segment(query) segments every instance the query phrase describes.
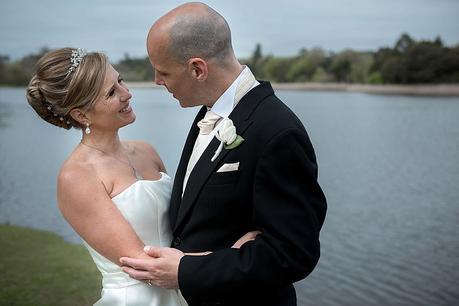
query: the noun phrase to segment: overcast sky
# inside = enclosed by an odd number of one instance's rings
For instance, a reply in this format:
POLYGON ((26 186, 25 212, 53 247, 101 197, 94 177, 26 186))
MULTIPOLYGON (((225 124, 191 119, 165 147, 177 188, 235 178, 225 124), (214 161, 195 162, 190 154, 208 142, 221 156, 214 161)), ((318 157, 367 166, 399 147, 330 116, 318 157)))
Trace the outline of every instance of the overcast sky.
MULTIPOLYGON (((284 55, 294 55, 302 48, 320 47, 330 51, 340 51, 347 48, 359 50, 375 50, 383 46, 392 46, 402 32, 406 32, 416 39, 433 39, 439 35, 447 45, 455 45, 459 43, 459 0, 283 0, 279 1, 261 0, 222 0, 220 1, 204 1, 222 14, 227 20, 232 30, 234 48, 238 57, 246 57, 251 54, 257 42, 262 43, 263 54, 284 55)), ((56 0, 3 0, 1 4, 0 33, 0 54, 16 59, 38 50, 44 46, 52 48, 67 46, 84 48, 91 51, 105 51, 112 61, 117 61, 127 53, 133 57, 146 56, 145 41, 146 35, 153 21, 172 8, 187 1, 119 0, 76 0, 72 1, 56 0)))

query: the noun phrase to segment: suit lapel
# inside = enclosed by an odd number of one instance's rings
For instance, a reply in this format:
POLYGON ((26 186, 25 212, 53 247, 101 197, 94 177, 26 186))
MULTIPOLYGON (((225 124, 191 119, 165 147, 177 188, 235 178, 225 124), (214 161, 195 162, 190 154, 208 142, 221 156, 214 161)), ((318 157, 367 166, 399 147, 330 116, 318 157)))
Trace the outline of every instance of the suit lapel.
POLYGON ((176 222, 179 209, 182 198, 182 194, 184 178, 186 172, 188 161, 191 155, 194 145, 194 144, 199 132, 199 128, 197 126, 197 122, 202 119, 207 110, 207 107, 202 107, 196 116, 194 121, 188 134, 176 172, 171 196, 170 207, 170 220, 172 228, 176 222))
MULTIPOLYGON (((175 232, 179 226, 194 205, 195 201, 208 179, 215 169, 230 151, 224 148, 214 162, 210 161, 220 142, 214 137, 196 164, 191 173, 179 207, 178 214, 176 222, 172 223, 175 232)), ((250 126, 252 122, 250 119, 251 114, 265 97, 273 94, 272 86, 265 81, 244 96, 229 116, 236 128, 237 134, 243 136, 246 131, 250 126)), ((174 191, 177 184, 182 191, 184 173, 181 173, 180 177, 176 176, 176 182, 178 179, 180 183, 174 183, 174 191)), ((190 152, 186 154, 188 158, 184 161, 181 160, 180 167, 186 170, 186 166, 189 159, 194 141, 193 141, 190 152)), ((197 132, 196 135, 193 140, 197 137, 197 132)), ((186 153, 184 152, 182 159, 186 153)))

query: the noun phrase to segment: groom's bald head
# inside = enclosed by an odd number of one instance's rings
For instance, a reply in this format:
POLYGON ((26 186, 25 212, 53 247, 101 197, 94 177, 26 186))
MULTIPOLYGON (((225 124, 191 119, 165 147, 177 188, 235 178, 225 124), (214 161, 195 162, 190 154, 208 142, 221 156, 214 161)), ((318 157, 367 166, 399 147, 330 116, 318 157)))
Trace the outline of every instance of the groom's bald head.
POLYGON ((234 57, 231 41, 231 33, 228 25, 225 19, 217 12, 208 6, 202 3, 193 2, 184 4, 172 10, 155 22, 151 28, 147 40, 147 46, 148 52, 151 56, 153 49, 161 49, 166 52, 179 62, 184 63, 189 59, 194 57, 198 57, 208 61, 214 59, 224 62, 227 57, 234 57))

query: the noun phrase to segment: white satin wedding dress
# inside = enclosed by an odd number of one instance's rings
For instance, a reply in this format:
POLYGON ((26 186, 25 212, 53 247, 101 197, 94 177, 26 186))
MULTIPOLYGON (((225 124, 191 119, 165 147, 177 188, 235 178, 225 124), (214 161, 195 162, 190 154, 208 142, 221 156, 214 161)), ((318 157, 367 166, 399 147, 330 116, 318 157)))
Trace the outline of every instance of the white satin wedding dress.
MULTIPOLYGON (((138 180, 119 194, 112 198, 112 200, 124 217, 129 222, 140 238, 147 245, 170 247, 172 236, 168 216, 168 209, 173 180, 166 173, 161 173, 161 178, 155 181, 149 180, 138 180)), ((117 265, 110 261, 84 242, 95 263, 102 274, 102 288, 101 298, 93 306, 165 306, 188 305, 178 290, 169 290, 151 286, 131 278, 117 265)))

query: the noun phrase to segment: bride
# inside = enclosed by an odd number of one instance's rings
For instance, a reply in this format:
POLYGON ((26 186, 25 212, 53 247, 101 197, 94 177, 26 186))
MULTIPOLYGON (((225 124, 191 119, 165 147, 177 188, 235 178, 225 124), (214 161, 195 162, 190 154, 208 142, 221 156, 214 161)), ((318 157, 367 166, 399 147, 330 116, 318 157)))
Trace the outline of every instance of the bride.
MULTIPOLYGON (((169 247, 171 242, 171 230, 169 226, 167 213, 173 180, 168 176, 161 158, 151 145, 138 141, 121 141, 118 134, 119 129, 134 122, 136 117, 130 103, 132 96, 123 80, 101 52, 86 53, 83 49, 62 48, 48 52, 37 62, 37 69, 27 88, 27 100, 41 118, 54 125, 67 129, 73 128, 82 129, 82 138, 62 167, 58 177, 57 196, 59 208, 65 218, 82 238, 102 276, 102 297, 95 305, 111 306, 122 305, 143 305, 158 306, 187 305, 178 290, 162 289, 131 278, 120 269, 118 258, 123 257, 150 258, 143 251, 144 245, 151 245, 169 247)), ((238 240, 232 247, 237 247, 253 239, 256 234, 249 232, 238 240)), ((190 254, 198 256, 207 253, 190 254)))

